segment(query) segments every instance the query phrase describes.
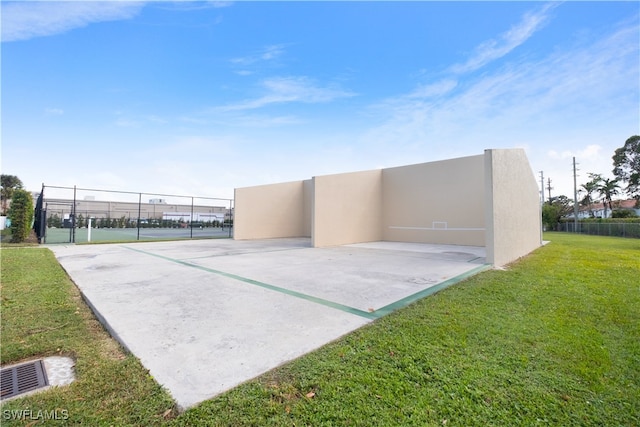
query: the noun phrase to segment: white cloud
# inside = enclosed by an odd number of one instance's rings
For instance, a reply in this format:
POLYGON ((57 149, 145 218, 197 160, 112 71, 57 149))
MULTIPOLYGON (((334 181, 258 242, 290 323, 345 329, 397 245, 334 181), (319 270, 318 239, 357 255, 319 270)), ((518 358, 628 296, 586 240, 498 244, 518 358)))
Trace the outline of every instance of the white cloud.
POLYGON ((275 45, 270 45, 265 47, 261 50, 251 55, 240 57, 233 58, 230 60, 232 64, 237 65, 246 66, 265 61, 271 61, 276 59, 281 56, 285 53, 284 44, 277 44, 275 45))
POLYGON ((526 41, 537 31, 541 28, 547 20, 549 11, 557 6, 557 3, 549 3, 544 5, 541 9, 535 12, 530 12, 525 14, 520 22, 504 33, 497 39, 492 39, 484 42, 478 46, 472 56, 463 64, 456 64, 450 69, 455 73, 464 73, 477 70, 491 61, 501 58, 526 41))
POLYGON ((303 120, 297 117, 290 115, 273 116, 261 115, 243 115, 231 118, 227 118, 231 120, 226 120, 226 124, 240 126, 244 128, 254 127, 255 128, 265 128, 282 126, 287 125, 294 125, 303 123, 303 120))
POLYGON ((261 59, 266 61, 271 60, 276 58, 284 53, 284 46, 282 45, 270 45, 272 46, 267 46, 264 51, 260 56, 260 60, 261 59))
POLYGON ((140 126, 140 124, 138 121, 127 118, 122 117, 117 119, 116 120, 114 124, 118 127, 129 128, 135 128, 140 126))
POLYGON ((153 124, 159 125, 160 124, 167 124, 168 120, 164 118, 151 114, 153 115, 148 115, 144 117, 144 119, 153 124))
POLYGON ((45 110, 44 112, 46 116, 59 116, 64 114, 64 110, 63 110, 59 108, 45 108, 45 110))
POLYGON ((257 109, 273 104, 293 102, 308 103, 322 103, 332 101, 336 99, 355 96, 355 93, 344 90, 332 85, 323 87, 318 85, 312 80, 306 77, 295 76, 293 77, 278 77, 267 79, 262 82, 262 86, 266 94, 258 98, 249 100, 235 104, 223 106, 215 109, 221 111, 231 111, 257 109))
POLYGON ((166 3, 168 4, 167 7, 173 10, 184 11, 195 11, 208 9, 215 8, 224 8, 233 5, 234 1, 204 1, 182 0, 177 0, 173 1, 169 0, 157 0, 155 1, 166 3))
POLYGON ((280 57, 285 54, 285 45, 283 44, 267 45, 259 51, 247 56, 232 58, 230 61, 234 67, 242 67, 241 69, 237 69, 235 73, 241 76, 247 76, 255 74, 255 68, 261 65, 275 62, 280 57))
POLYGON ((113 1, 96 2, 90 1, 84 2, 30 1, 20 2, 2 3, 2 42, 23 40, 62 33, 94 23, 108 21, 130 19, 139 13, 145 3, 139 1, 135 2, 113 1))
POLYGON ((567 51, 559 51, 536 62, 528 61, 515 62, 474 79, 468 79, 445 96, 430 98, 420 98, 415 94, 436 93, 439 87, 445 92, 454 85, 446 80, 418 88, 410 94, 387 100, 375 108, 378 113, 387 115, 386 121, 371 131, 378 139, 387 137, 389 143, 396 145, 400 136, 406 142, 419 140, 423 135, 440 136, 467 135, 474 132, 494 133, 494 141, 503 139, 506 134, 551 134, 558 129, 570 130, 573 123, 575 133, 596 126, 609 128, 622 117, 628 117, 638 110, 637 100, 639 89, 637 81, 640 72, 637 59, 640 51, 637 41, 638 23, 618 29, 607 37, 587 45, 567 51))
POLYGON ((454 85, 445 78, 374 106, 369 113, 377 115, 379 124, 362 134, 359 140, 370 151, 389 154, 390 161, 398 164, 477 154, 486 148, 528 147, 527 154, 535 171, 545 170, 545 177, 551 176, 559 194, 572 194, 572 176, 571 157, 575 156, 585 177, 587 171, 606 174, 611 170, 611 154, 631 135, 637 132, 638 126, 640 88, 638 84, 640 47, 637 42, 639 31, 638 20, 632 20, 613 28, 609 34, 597 40, 566 41, 572 49, 558 49, 548 56, 535 61, 528 60, 514 61, 478 76, 459 80, 455 88, 445 91, 454 85), (420 97, 416 95, 439 94, 438 87, 444 95, 420 97))
POLYGON ((445 79, 432 84, 422 85, 418 87, 415 91, 409 94, 409 98, 426 98, 440 96, 444 95, 452 91, 458 84, 456 80, 452 79, 445 79))
POLYGON ((568 150, 564 150, 560 152, 553 150, 548 150, 548 156, 553 159, 570 159, 574 157, 582 159, 590 159, 597 158, 602 150, 602 146, 595 144, 590 144, 583 149, 574 151, 568 150))

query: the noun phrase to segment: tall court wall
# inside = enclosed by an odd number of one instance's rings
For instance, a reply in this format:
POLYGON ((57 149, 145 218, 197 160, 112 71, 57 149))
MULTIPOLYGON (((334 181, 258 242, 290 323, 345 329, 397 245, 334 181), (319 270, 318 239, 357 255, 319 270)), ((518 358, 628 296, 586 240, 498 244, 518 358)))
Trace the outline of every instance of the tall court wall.
POLYGON ((321 247, 382 240, 382 234, 382 170, 377 170, 313 177, 313 188, 312 241, 313 247, 321 247))
POLYGON ((487 244, 486 243, 487 262, 497 266, 505 265, 529 253, 541 245, 541 216, 538 185, 525 153, 523 149, 494 149, 485 151, 485 171, 486 201, 485 208, 487 244))
POLYGON ((446 160, 385 169, 382 172, 383 208, 383 227, 382 238, 387 241, 485 246, 485 229, 484 206, 485 193, 484 182, 484 155, 446 160))
POLYGON ((234 239, 256 239, 294 237, 311 237, 311 220, 305 216, 305 212, 309 213, 312 195, 309 193, 312 189, 310 180, 240 188, 235 189, 234 239))

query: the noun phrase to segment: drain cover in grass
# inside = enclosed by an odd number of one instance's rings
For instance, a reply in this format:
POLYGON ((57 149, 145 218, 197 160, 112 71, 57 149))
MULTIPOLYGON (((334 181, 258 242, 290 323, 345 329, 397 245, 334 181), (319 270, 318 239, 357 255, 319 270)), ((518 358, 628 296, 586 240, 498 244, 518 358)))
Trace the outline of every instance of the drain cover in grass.
POLYGON ((37 360, 0 370, 0 399, 5 399, 47 386, 48 382, 47 376, 43 364, 43 360, 37 360))

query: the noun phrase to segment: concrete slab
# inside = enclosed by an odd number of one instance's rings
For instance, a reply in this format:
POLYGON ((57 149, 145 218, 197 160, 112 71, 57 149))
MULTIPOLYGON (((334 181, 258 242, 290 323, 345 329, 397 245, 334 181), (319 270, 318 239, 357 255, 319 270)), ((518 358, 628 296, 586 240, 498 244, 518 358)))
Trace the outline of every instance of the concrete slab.
POLYGON ((73 279, 96 314, 114 336, 130 351, 138 357, 159 383, 166 387, 181 408, 188 408, 323 345, 429 293, 485 268, 483 248, 379 242, 330 248, 312 248, 309 239, 276 239, 255 241, 209 240, 102 245, 50 246, 61 264, 73 279))

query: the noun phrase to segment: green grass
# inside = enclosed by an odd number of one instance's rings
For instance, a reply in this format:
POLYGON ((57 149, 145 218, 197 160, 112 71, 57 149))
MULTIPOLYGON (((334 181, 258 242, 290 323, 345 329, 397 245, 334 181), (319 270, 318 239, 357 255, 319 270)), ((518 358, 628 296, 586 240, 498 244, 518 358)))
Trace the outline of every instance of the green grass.
POLYGON ((76 288, 47 248, 7 248, 1 250, 2 276, 1 305, 1 365, 52 355, 63 355, 73 358, 76 363, 77 380, 69 386, 3 403, 0 418, 2 425, 25 425, 24 421, 11 422, 5 418, 5 411, 26 409, 51 411, 58 408, 67 410, 70 418, 67 422, 59 421, 60 425, 68 424, 103 425, 157 425, 174 413, 172 399, 153 379, 134 356, 125 354, 116 342, 107 334, 82 300, 76 288))
POLYGON ((2 408, 69 409, 69 423, 113 425, 230 426, 253 425, 324 425, 511 426, 515 425, 592 426, 640 426, 640 240, 550 233, 544 236, 553 242, 504 270, 487 271, 381 319, 314 352, 285 365, 168 420, 161 416, 172 404, 132 356, 114 356, 113 345, 79 301, 77 293, 46 250, 34 249, 3 250, 2 362, 55 352, 73 354, 78 360, 79 380, 67 389, 54 391, 4 404, 2 408), (25 290, 42 295, 51 287, 64 289, 56 305, 43 296, 43 311, 66 312, 40 324, 42 313, 16 322, 21 313, 10 308, 25 290), (5 277, 6 270, 15 270, 14 264, 33 265, 21 260, 34 252, 43 253, 42 275, 26 280, 5 277), (37 331, 47 327, 46 339, 32 337, 23 345, 24 331, 37 331), (128 381, 125 398, 118 396, 116 379, 128 381), (4 327, 7 321, 23 324, 20 334, 4 327), (121 399, 125 407, 117 411, 121 399))

